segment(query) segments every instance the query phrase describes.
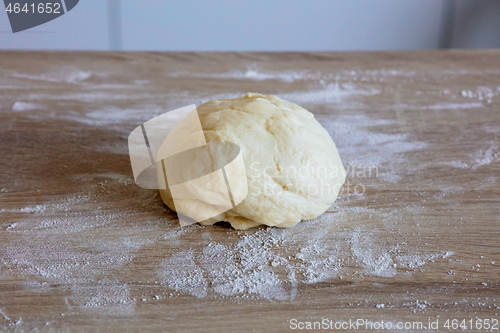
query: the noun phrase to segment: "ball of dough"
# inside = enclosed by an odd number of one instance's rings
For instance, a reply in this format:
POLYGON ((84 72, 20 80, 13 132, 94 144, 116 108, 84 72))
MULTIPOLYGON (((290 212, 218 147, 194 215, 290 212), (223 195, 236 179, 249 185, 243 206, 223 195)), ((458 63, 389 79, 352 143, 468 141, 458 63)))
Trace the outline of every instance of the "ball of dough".
MULTIPOLYGON (((250 93, 240 98, 215 100, 200 105, 197 110, 207 143, 214 142, 223 142, 234 143, 240 147, 245 166, 248 188, 248 194, 242 202, 221 214, 200 222, 203 225, 212 225, 217 222, 224 221, 229 222, 233 228, 242 230, 261 225, 281 227, 291 227, 303 220, 313 219, 325 212, 336 199, 345 179, 346 173, 335 145, 327 131, 323 128, 309 111, 293 103, 283 100, 276 96, 250 93)), ((175 208, 169 189, 159 191, 162 198, 171 210, 175 208)))

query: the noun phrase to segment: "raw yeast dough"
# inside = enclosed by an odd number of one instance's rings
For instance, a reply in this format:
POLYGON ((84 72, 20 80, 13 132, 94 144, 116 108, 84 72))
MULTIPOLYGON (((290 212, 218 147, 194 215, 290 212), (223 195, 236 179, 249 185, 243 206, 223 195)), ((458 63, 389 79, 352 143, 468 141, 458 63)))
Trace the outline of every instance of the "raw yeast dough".
MULTIPOLYGON (((203 225, 211 225, 220 221, 229 222, 234 228, 243 230, 260 225, 283 227, 291 227, 303 220, 312 219, 324 213, 336 199, 345 179, 346 173, 335 145, 328 133, 318 122, 309 111, 293 103, 283 100, 276 96, 249 93, 241 98, 215 100, 202 104, 197 110, 207 144, 218 142, 232 143, 238 146, 242 154, 248 192, 244 200, 222 213, 199 222, 203 225)), ((191 199, 173 197, 169 188, 160 190, 161 197, 168 207, 191 217, 201 211, 210 208, 210 191, 217 191, 207 183, 204 193, 190 193, 191 199)), ((190 168, 204 168, 203 163, 198 163, 195 155, 190 168)), ((198 121, 197 117, 191 119, 198 121)))

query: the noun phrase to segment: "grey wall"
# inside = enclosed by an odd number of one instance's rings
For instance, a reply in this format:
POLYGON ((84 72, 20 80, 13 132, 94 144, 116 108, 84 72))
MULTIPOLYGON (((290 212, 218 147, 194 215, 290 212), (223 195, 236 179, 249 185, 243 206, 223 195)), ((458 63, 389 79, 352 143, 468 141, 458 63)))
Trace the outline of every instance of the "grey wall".
POLYGON ((229 0, 209 1, 188 0, 182 1, 150 1, 122 0, 123 32, 123 45, 125 49, 196 50, 312 50, 407 49, 432 48, 436 47, 441 5, 440 1, 430 0, 382 1, 362 0, 355 1, 307 0, 262 0, 240 1, 229 0))
POLYGON ((215 50, 219 51, 232 50, 250 51, 259 50, 397 50, 430 49, 442 47, 479 48, 500 47, 500 0, 261 0, 80 0, 79 4, 70 12, 55 20, 24 32, 12 34, 2 4, 0 12, 0 49, 38 49, 101 50, 115 49, 134 50, 215 50))
POLYGON ((458 48, 496 48, 500 47, 500 0, 468 0, 466 1, 457 1, 456 6, 455 21, 452 39, 452 46, 458 48))

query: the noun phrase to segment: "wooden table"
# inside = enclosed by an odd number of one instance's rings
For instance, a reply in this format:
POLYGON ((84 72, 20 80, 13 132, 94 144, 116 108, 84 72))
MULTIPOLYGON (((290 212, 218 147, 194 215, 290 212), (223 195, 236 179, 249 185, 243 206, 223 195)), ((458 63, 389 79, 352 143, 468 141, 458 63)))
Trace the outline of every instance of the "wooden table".
POLYGON ((467 319, 466 325, 478 325, 478 319, 500 319, 500 51, 471 51, 351 53, 190 53, 0 52, 0 327, 7 331, 230 331, 281 331, 326 318, 334 322, 362 320, 393 325, 421 322, 424 331, 432 331, 429 320, 445 330, 446 319, 467 319), (304 106, 331 132, 349 174, 340 199, 321 217, 286 230, 259 228, 238 232, 221 223, 211 227, 192 226, 181 228, 155 191, 139 188, 133 181, 127 147, 128 133, 144 121, 175 108, 212 99, 241 96, 248 91, 274 94, 304 106))

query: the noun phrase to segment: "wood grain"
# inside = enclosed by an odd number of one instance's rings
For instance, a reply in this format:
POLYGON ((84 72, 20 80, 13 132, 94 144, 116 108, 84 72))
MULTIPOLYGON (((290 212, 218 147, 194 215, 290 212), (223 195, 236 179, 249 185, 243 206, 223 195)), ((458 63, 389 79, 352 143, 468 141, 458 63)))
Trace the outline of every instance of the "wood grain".
MULTIPOLYGON (((255 331, 288 331, 292 317, 302 321, 365 319, 373 321, 422 321, 427 332, 429 318, 444 324, 446 319, 500 318, 500 50, 470 51, 349 53, 220 53, 0 52, 0 327, 6 331, 255 331), (223 97, 237 96, 249 91, 273 94, 295 101, 310 110, 324 126, 333 125, 334 136, 344 130, 356 141, 336 139, 344 163, 372 163, 378 167, 378 176, 367 177, 350 174, 339 201, 318 221, 304 222, 289 235, 310 237, 329 221, 328 234, 319 240, 336 248, 340 265, 332 276, 308 284, 305 275, 298 277, 296 286, 287 278, 280 279, 289 298, 277 300, 246 292, 225 296, 215 290, 208 276, 203 298, 171 288, 161 274, 176 269, 167 259, 189 250, 200 254, 207 248, 206 240, 231 247, 250 234, 263 238, 272 229, 258 228, 243 232, 234 231, 223 224, 180 231, 173 213, 164 206, 156 192, 139 188, 133 182, 127 148, 128 132, 153 116, 186 105, 223 97), (360 183, 363 187, 363 195, 352 194, 360 183)), ((274 250, 289 256, 289 265, 302 265, 300 254, 303 244, 299 242, 274 250)))

